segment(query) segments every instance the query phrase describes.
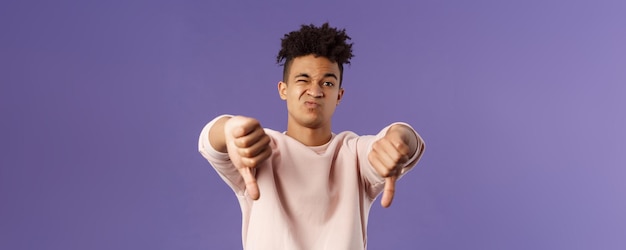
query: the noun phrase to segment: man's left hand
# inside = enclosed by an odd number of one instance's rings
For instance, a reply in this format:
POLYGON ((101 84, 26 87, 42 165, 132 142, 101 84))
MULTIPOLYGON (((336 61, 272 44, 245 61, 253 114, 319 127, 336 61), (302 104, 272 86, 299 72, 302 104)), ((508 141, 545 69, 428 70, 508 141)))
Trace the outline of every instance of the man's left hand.
POLYGON ((368 159, 379 175, 385 178, 385 184, 381 201, 381 205, 386 208, 390 206, 393 200, 395 189, 395 184, 397 179, 401 173, 402 168, 410 158, 412 152, 410 146, 402 139, 405 138, 403 133, 398 130, 392 130, 390 129, 384 137, 373 143, 371 153, 368 155, 368 159))

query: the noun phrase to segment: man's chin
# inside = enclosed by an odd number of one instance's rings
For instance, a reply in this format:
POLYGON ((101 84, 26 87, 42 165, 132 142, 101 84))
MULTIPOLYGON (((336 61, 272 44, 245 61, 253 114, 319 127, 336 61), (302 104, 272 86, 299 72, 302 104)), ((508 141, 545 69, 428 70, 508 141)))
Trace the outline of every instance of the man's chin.
POLYGON ((305 120, 301 121, 300 125, 307 128, 312 129, 317 129, 323 127, 324 123, 321 119, 307 119, 309 120, 305 120))
POLYGON ((311 129, 315 129, 323 127, 328 123, 319 113, 315 112, 316 113, 312 112, 310 113, 302 114, 299 116, 292 116, 292 122, 298 123, 298 127, 299 126, 311 129))

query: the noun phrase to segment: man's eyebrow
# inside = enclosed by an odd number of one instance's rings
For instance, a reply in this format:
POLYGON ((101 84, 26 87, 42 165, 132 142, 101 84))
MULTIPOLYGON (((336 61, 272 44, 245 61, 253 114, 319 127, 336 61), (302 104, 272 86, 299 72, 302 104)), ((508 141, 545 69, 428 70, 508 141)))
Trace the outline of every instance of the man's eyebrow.
POLYGON ((338 77, 333 73, 327 73, 323 76, 326 77, 332 77, 336 79, 337 81, 338 79, 338 77))
MULTIPOLYGON (((338 80, 338 78, 336 74, 332 73, 326 73, 325 75, 324 73, 324 78, 329 77, 330 77, 334 78, 338 80)), ((309 74, 305 73, 300 73, 295 76, 295 78, 301 77, 310 78, 309 74)))

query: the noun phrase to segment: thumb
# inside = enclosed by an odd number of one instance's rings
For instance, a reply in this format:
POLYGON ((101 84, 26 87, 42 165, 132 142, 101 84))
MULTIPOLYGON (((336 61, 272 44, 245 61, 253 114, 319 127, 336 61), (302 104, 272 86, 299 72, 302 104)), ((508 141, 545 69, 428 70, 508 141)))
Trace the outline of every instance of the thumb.
POLYGON ((260 196, 260 194, 256 179, 253 173, 252 174, 252 169, 247 167, 242 167, 244 168, 238 168, 239 172, 243 178, 248 194, 253 200, 258 200, 260 196))
POLYGON ((397 177, 398 176, 395 175, 388 177, 385 178, 385 184, 382 197, 381 202, 382 207, 386 208, 390 206, 393 200, 395 192, 395 186, 397 177))

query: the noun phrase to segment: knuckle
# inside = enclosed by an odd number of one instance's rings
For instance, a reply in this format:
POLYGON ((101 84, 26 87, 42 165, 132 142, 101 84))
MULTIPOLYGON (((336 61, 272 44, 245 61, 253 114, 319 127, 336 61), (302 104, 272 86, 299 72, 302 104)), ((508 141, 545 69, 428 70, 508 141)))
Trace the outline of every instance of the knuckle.
POLYGON ((375 161, 376 157, 376 153, 375 152, 371 152, 373 153, 368 154, 368 159, 370 163, 376 162, 375 161))
POLYGON ((268 147, 264 152, 263 159, 264 160, 269 159, 271 157, 272 153, 272 149, 268 147))
POLYGON ((263 133, 263 143, 269 145, 271 141, 270 137, 267 134, 263 133))
POLYGON ((400 154, 398 155, 393 159, 396 164, 401 164, 405 162, 406 160, 406 156, 404 154, 400 154))
POLYGON ((267 152, 271 152, 271 148, 268 145, 262 144, 259 148, 257 152, 257 155, 264 155, 269 153, 267 152))
POLYGON ((244 147, 243 142, 244 144, 244 140, 241 138, 236 138, 234 141, 234 143, 236 146, 242 148, 240 147, 244 147))
POLYGON ((400 172, 398 168, 393 168, 395 169, 391 170, 390 169, 389 176, 397 176, 399 173, 400 172))
POLYGON ((384 168, 383 167, 380 171, 381 176, 384 177, 389 177, 391 172, 390 169, 384 168))
POLYGON ((410 152, 409 152, 410 150, 409 146, 403 143, 404 144, 401 144, 399 148, 399 152, 404 156, 408 156, 410 152))
POLYGON ((258 121, 252 118, 248 118, 250 119, 246 121, 245 126, 245 127, 249 129, 254 128, 255 131, 259 126, 259 125, 258 121))
POLYGON ((260 122, 256 119, 251 117, 247 117, 247 121, 248 125, 258 125, 259 123, 260 122))
POLYGON ((251 149, 247 148, 242 148, 244 149, 240 149, 240 155, 244 157, 251 157, 252 155, 251 149))
POLYGON ((239 141, 241 141, 241 146, 246 148, 251 146, 252 145, 251 141, 247 138, 243 138, 239 141))
POLYGON ((383 139, 379 140, 373 143, 372 145, 372 149, 375 150, 379 150, 381 148, 382 140, 383 139))
POLYGON ((265 160, 269 159, 270 155, 271 154, 266 153, 264 154, 263 154, 259 160, 261 161, 265 161, 265 160))
POLYGON ((250 168, 256 166, 256 163, 254 159, 248 158, 244 158, 243 161, 244 161, 246 166, 250 168))
POLYGON ((392 156, 391 155, 392 160, 394 163, 398 163, 400 161, 401 157, 401 155, 400 154, 396 154, 392 156))

